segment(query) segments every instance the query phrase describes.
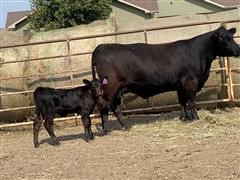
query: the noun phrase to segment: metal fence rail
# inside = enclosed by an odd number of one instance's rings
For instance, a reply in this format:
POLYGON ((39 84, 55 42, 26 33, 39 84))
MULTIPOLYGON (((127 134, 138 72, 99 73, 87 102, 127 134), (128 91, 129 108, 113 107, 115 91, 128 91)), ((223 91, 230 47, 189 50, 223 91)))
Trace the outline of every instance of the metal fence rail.
MULTIPOLYGON (((206 25, 213 24, 217 24, 224 23, 221 21, 212 21, 210 22, 192 23, 177 25, 160 27, 156 28, 147 28, 128 31, 120 32, 107 33, 89 36, 83 36, 74 38, 64 39, 60 39, 48 41, 42 41, 30 43, 26 43, 6 46, 0 46, 0 49, 14 48, 21 47, 32 46, 44 44, 57 43, 61 42, 65 45, 67 50, 67 54, 63 55, 45 57, 37 58, 33 58, 20 60, 16 60, 5 62, 0 62, 0 66, 6 64, 4 65, 15 63, 19 63, 39 61, 50 60, 48 59, 56 60, 60 60, 60 58, 68 58, 70 66, 68 70, 60 72, 55 72, 37 74, 26 76, 2 77, 0 77, 0 81, 5 81, 15 79, 19 79, 36 77, 40 76, 45 77, 49 75, 70 74, 70 85, 68 86, 54 87, 57 88, 67 88, 76 87, 80 85, 74 85, 73 82, 74 76, 73 78, 74 73, 78 73, 80 71, 73 70, 71 57, 85 55, 89 55, 93 52, 88 52, 76 53, 72 54, 71 51, 70 42, 73 41, 87 39, 104 37, 111 36, 115 36, 127 34, 139 33, 143 33, 145 39, 145 43, 147 43, 147 32, 167 29, 180 28, 184 27, 206 25)), ((233 88, 235 86, 240 86, 240 84, 233 84, 232 75, 232 71, 240 70, 240 68, 232 68, 230 62, 230 58, 224 58, 224 67, 219 68, 211 69, 211 72, 222 72, 225 74, 227 83, 212 85, 207 85, 203 88, 211 88, 220 86, 227 87, 227 98, 209 101, 198 102, 198 104, 205 104, 223 102, 239 102, 240 100, 235 98, 233 88)), ((9 96, 23 94, 28 94, 33 92, 35 90, 26 90, 24 91, 20 91, 5 93, 0 93, 0 97, 3 96, 9 96)), ((36 106, 24 106, 26 107, 21 107, 0 109, 0 113, 3 112, 7 112, 34 108, 36 106)), ((140 110, 144 110, 148 111, 153 110, 160 110, 165 108, 170 109, 178 106, 177 104, 175 105, 171 105, 159 107, 144 108, 140 110)), ((126 110, 125 113, 132 113, 140 111, 138 108, 134 110, 126 110)), ((224 22, 225 24, 230 23, 239 23, 239 20, 232 20, 224 22)), ((233 38, 240 38, 240 36, 237 36, 233 38)), ((69 119, 69 117, 66 118, 69 119)))

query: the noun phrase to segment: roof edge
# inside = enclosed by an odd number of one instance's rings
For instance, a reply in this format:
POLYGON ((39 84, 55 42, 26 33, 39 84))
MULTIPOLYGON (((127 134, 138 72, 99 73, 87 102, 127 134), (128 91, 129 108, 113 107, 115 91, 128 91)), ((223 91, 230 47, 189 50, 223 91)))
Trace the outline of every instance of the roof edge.
POLYGON ((15 22, 7 27, 5 28, 8 29, 12 29, 16 28, 16 25, 22 21, 28 18, 28 16, 24 16, 24 17, 15 22))
POLYGON ((224 6, 218 3, 214 2, 211 0, 203 0, 206 2, 214 5, 225 9, 231 8, 235 8, 240 7, 240 5, 232 6, 224 6))
POLYGON ((154 13, 159 11, 152 11, 141 7, 131 3, 127 2, 124 0, 116 0, 118 1, 125 4, 138 9, 144 11, 146 13, 154 13))

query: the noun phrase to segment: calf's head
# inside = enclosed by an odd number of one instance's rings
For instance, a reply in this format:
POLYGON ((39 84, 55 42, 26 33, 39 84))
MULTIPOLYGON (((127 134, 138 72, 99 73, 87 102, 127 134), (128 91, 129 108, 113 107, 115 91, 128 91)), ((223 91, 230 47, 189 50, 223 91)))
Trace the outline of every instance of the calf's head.
POLYGON ((239 56, 240 54, 240 48, 238 44, 234 41, 233 36, 236 32, 236 28, 232 28, 228 30, 223 26, 219 27, 214 34, 214 41, 216 48, 216 52, 218 56, 239 56))
POLYGON ((98 79, 94 79, 90 81, 86 79, 83 79, 83 83, 88 86, 89 86, 93 94, 98 97, 102 95, 101 86, 101 85, 98 79))

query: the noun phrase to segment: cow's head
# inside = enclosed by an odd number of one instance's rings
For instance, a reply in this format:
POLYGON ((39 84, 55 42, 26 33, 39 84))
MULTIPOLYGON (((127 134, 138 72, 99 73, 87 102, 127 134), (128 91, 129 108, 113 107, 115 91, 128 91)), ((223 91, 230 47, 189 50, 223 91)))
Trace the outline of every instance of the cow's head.
POLYGON ((240 48, 238 44, 234 41, 233 36, 236 32, 236 28, 232 28, 228 30, 223 26, 219 27, 214 34, 214 42, 217 48, 217 55, 220 56, 239 56, 240 54, 240 48))
POLYGON ((91 88, 91 90, 94 95, 98 97, 102 95, 101 84, 98 79, 94 79, 90 81, 86 79, 83 79, 83 83, 91 88))

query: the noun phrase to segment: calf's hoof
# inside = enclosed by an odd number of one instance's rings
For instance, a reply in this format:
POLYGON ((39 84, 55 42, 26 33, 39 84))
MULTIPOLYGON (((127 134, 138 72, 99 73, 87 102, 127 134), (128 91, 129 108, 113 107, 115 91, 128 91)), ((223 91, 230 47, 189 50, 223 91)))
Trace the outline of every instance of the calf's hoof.
POLYGON ((41 145, 39 143, 35 143, 34 146, 36 148, 37 148, 41 145))
POLYGON ((96 137, 92 134, 90 138, 92 140, 96 139, 94 138, 96 137))
POLYGON ((58 141, 55 137, 55 139, 53 139, 53 145, 57 146, 60 145, 59 139, 58 141))
POLYGON ((57 146, 61 144, 58 140, 57 142, 55 142, 56 147, 57 146))
POLYGON ((87 136, 84 138, 85 142, 87 142, 88 143, 91 139, 89 136, 87 136))

